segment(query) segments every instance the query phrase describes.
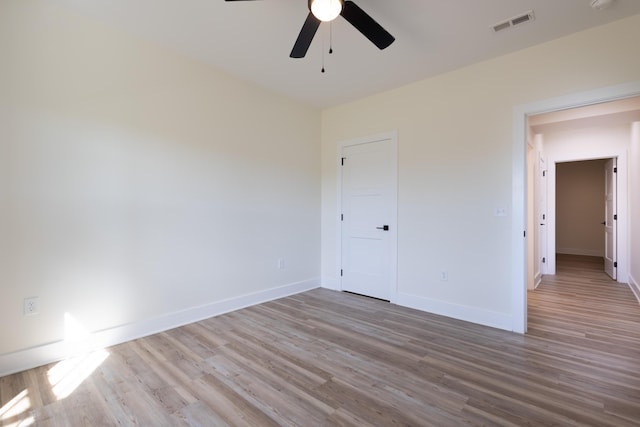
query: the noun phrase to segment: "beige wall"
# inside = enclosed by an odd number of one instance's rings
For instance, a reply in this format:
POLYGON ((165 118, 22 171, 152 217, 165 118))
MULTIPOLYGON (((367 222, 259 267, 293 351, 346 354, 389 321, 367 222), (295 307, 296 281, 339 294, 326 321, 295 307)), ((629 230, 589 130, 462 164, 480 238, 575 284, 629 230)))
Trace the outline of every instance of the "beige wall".
POLYGON ((605 218, 604 186, 604 168, 605 160, 594 160, 590 161, 558 163, 556 167, 556 253, 597 256, 604 256, 604 229, 601 223, 605 218))
POLYGON ((514 106, 607 86, 636 81, 640 78, 640 56, 632 54, 637 48, 635 40, 640 39, 640 15, 631 18, 468 67, 324 111, 322 129, 322 270, 324 286, 338 287, 336 259, 338 227, 336 207, 337 178, 336 147, 337 142, 397 129, 399 137, 398 294, 416 305, 445 314, 506 328, 512 325, 511 243, 512 233, 510 217, 497 217, 493 215, 497 207, 510 207, 512 198, 512 135, 514 106), (438 276, 445 265, 449 272, 449 282, 441 282, 438 276))
MULTIPOLYGON (((0 365, 3 355, 65 339, 65 312, 90 331, 105 330, 123 325, 134 325, 178 312, 186 322, 192 309, 301 282, 319 285, 320 233, 320 112, 246 84, 205 66, 75 15, 44 1, 1 1, 0 6, 0 232, 0 365), (31 296, 40 297, 40 315, 23 317, 22 300, 31 296), (285 270, 277 269, 278 258, 285 259, 285 270)), ((168 327, 172 324, 151 322, 152 327, 168 327)), ((135 333, 152 332, 143 328, 135 333)), ((0 372, 12 367, 0 366, 0 372)))

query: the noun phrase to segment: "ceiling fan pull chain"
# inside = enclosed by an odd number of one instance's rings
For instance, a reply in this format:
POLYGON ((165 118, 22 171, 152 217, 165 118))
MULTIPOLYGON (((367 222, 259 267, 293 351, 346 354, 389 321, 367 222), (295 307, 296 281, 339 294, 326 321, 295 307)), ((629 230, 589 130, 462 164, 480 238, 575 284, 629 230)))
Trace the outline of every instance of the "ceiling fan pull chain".
POLYGON ((329 50, 329 54, 331 54, 333 53, 332 44, 332 25, 333 21, 331 21, 329 27, 330 35, 329 50))
POLYGON ((325 39, 323 36, 322 43, 322 66, 321 73, 325 73, 325 39))

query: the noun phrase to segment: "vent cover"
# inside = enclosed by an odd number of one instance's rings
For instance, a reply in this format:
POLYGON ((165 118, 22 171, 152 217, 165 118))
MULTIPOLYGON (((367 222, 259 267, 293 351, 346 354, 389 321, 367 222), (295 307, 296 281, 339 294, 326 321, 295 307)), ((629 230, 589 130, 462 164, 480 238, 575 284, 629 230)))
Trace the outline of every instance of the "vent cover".
POLYGON ((492 26, 493 32, 499 32, 518 25, 528 22, 533 21, 535 18, 533 11, 532 10, 506 20, 498 23, 492 26))
POLYGON ((590 4, 592 8, 599 10, 601 10, 605 9, 610 6, 613 2, 613 0, 591 0, 590 4))

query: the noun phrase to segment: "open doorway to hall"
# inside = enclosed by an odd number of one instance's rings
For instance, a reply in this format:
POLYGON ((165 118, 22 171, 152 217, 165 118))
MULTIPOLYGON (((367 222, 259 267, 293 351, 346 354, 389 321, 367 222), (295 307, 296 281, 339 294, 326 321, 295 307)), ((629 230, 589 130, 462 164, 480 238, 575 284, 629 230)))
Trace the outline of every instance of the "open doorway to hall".
POLYGON ((617 186, 615 175, 614 159, 596 159, 591 160, 556 163, 556 266, 558 271, 561 263, 574 263, 579 260, 591 269, 596 268, 606 272, 612 279, 616 279, 616 203, 615 190, 617 186), (613 173, 613 181, 609 175, 613 173))
POLYGON ((529 236, 528 246, 527 287, 532 290, 540 283, 544 275, 555 275, 560 261, 565 262, 570 257, 592 257, 613 277, 623 284, 628 282, 630 261, 628 251, 630 241, 628 209, 628 153, 632 137, 632 124, 640 119, 640 96, 613 101, 528 116, 528 184, 527 212, 529 236), (607 178, 606 169, 608 164, 613 174, 607 178), (607 202, 607 195, 613 189, 614 197, 607 202))
POLYGON ((589 160, 604 158, 618 158, 618 181, 626 188, 619 188, 618 194, 623 200, 618 202, 618 208, 624 215, 618 223, 618 237, 625 242, 618 241, 617 247, 624 250, 618 257, 618 282, 631 289, 640 303, 640 222, 640 81, 632 83, 577 93, 518 106, 514 109, 513 172, 513 204, 512 241, 513 245, 512 294, 513 330, 520 333, 527 333, 529 297, 544 278, 553 278, 556 272, 555 220, 555 167, 558 162, 589 160), (623 136, 620 141, 603 137, 601 133, 592 131, 594 127, 607 126, 613 121, 622 127, 623 136), (556 133, 574 134, 549 153, 550 134, 556 133), (549 206, 541 206, 536 199, 540 193, 549 206), (545 265, 540 261, 549 254, 553 254, 545 265), (549 242, 541 242, 541 236, 548 236, 549 242), (623 148, 618 147, 621 141, 623 148))

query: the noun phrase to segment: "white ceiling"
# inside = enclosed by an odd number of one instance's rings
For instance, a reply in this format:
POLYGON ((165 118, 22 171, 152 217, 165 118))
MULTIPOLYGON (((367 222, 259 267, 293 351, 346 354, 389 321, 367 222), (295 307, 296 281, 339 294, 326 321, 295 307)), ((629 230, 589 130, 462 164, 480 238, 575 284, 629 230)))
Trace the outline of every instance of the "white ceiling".
POLYGON ((591 8, 589 0, 354 0, 357 4, 395 36, 396 42, 384 51, 379 50, 340 17, 332 24, 333 55, 325 54, 325 74, 321 73, 323 44, 328 51, 329 25, 323 23, 304 59, 290 59, 289 53, 308 12, 306 0, 269 0, 238 2, 227 2, 221 0, 51 0, 77 12, 210 64, 231 74, 262 87, 317 107, 329 107, 403 85, 473 63, 528 47, 579 31, 640 13, 640 0, 616 0, 610 8, 599 11, 591 8), (493 25, 533 9, 535 20, 498 33, 490 29, 493 25))

